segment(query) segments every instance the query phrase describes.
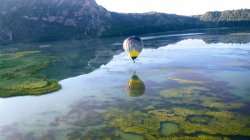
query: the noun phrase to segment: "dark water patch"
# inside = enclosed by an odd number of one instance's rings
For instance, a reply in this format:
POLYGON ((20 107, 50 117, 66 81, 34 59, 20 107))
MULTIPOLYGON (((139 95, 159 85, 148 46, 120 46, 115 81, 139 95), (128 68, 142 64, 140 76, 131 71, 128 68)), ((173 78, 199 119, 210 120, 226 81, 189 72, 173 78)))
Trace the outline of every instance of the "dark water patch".
POLYGON ((96 98, 96 96, 92 96, 94 95, 90 96, 88 97, 90 98, 96 98))
POLYGON ((210 78, 203 74, 199 73, 176 73, 175 76, 179 78, 180 80, 184 79, 183 80, 187 79, 185 80, 190 80, 190 82, 194 81, 193 82, 201 83, 213 81, 214 80, 210 78))
POLYGON ((249 140, 250 138, 249 136, 229 136, 230 139, 235 140, 249 140))
MULTIPOLYGON (((107 127, 103 127, 101 128, 97 128, 89 131, 82 136, 80 136, 81 139, 88 139, 92 140, 99 139, 117 139, 121 138, 121 136, 118 131, 117 133, 117 129, 112 128, 108 127, 107 127)), ((71 137, 69 138, 72 139, 76 139, 72 137, 71 137)), ((79 137, 78 135, 76 138, 80 138, 79 137)))
POLYGON ((207 84, 206 87, 208 87, 210 91, 211 94, 209 95, 212 95, 219 98, 219 99, 232 100, 240 99, 240 97, 234 94, 229 91, 228 83, 219 81, 219 83, 217 80, 216 82, 212 82, 207 84))
POLYGON ((47 115, 51 115, 59 113, 60 112, 54 111, 45 111, 47 112, 42 112, 36 115, 42 115, 46 116, 47 115))
POLYGON ((84 127, 98 125, 105 123, 105 121, 103 119, 103 114, 101 113, 96 112, 92 111, 90 112, 88 112, 85 116, 81 116, 83 117, 78 119, 74 122, 74 125, 76 125, 80 127, 84 127))
POLYGON ((101 114, 107 110, 105 109, 112 107, 111 105, 112 103, 108 101, 104 102, 103 102, 93 99, 91 100, 88 99, 80 101, 73 105, 71 107, 67 114, 62 116, 56 117, 51 123, 50 121, 50 126, 57 127, 61 124, 69 124, 77 126, 82 126, 82 127, 86 126, 93 125, 101 124, 103 120, 101 114), (93 111, 96 110, 98 111, 93 111))
MULTIPOLYGON (((6 133, 2 133, 1 136, 5 138, 3 139, 10 140, 35 140, 33 139, 39 140, 43 140, 44 138, 37 137, 34 132, 31 131, 26 133, 27 134, 25 134, 20 131, 16 129, 14 129, 16 130, 12 129, 6 133)), ((50 140, 55 140, 51 138, 50 140)))
POLYGON ((220 86, 218 87, 228 88, 228 82, 224 81, 213 80, 212 82, 207 83, 205 84, 211 87, 213 87, 220 86))
POLYGON ((51 122, 49 125, 52 127, 56 127, 59 126, 60 122, 59 124, 59 121, 53 121, 55 122, 51 122))
POLYGON ((57 139, 57 135, 56 134, 60 133, 56 130, 48 130, 46 134, 43 134, 39 139, 39 137, 35 139, 42 140, 56 140, 57 139))
POLYGON ((56 117, 56 118, 48 124, 52 127, 57 127, 62 123, 66 123, 68 119, 69 120, 73 117, 65 116, 59 116, 61 117, 56 117))
POLYGON ((227 135, 214 134, 204 133, 206 132, 197 131, 197 132, 190 134, 185 134, 185 136, 189 136, 194 137, 204 136, 204 138, 205 140, 207 136, 209 139, 209 136, 211 140, 211 137, 213 137, 217 139, 223 139, 221 140, 226 139, 228 139, 230 137, 227 135))
POLYGON ((240 113, 245 114, 249 116, 250 116, 250 102, 244 102, 244 106, 239 109, 232 109, 231 111, 240 113))
POLYGON ((5 138, 7 140, 13 140, 22 139, 23 138, 23 134, 20 132, 13 132, 9 135, 6 135, 5 138))
POLYGON ((89 100, 91 99, 84 99, 71 106, 71 111, 70 109, 69 114, 77 114, 82 112, 89 111, 95 108, 104 108, 109 104, 105 104, 101 101, 99 101, 95 99, 89 100))
POLYGON ((120 133, 117 133, 121 136, 120 137, 119 139, 130 140, 143 140, 146 139, 142 136, 137 134, 131 133, 126 133, 119 131, 118 132, 120 133))
POLYGON ((249 91, 250 94, 250 88, 245 89, 248 91, 249 91))
POLYGON ((205 115, 189 115, 187 116, 186 117, 187 121, 190 121, 191 123, 206 124, 206 125, 215 118, 213 116, 205 115))
MULTIPOLYGON (((196 102, 197 103, 188 103, 190 104, 185 103, 171 104, 167 107, 170 108, 183 108, 197 110, 205 110, 214 111, 218 111, 218 109, 216 108, 207 107, 203 105, 196 102)), ((161 107, 163 107, 162 105, 161 107)))
POLYGON ((223 139, 228 138, 226 139, 235 140, 249 140, 250 138, 250 136, 246 136, 236 135, 226 135, 216 134, 212 134, 201 132, 198 131, 198 132, 191 134, 184 134, 187 136, 197 136, 201 135, 212 136, 217 137, 223 139))
POLYGON ((75 139, 79 139, 80 140, 84 138, 82 132, 82 130, 71 130, 71 132, 66 135, 67 139, 73 139, 71 140, 75 139))
MULTIPOLYGON (((248 88, 244 91, 246 91, 246 95, 244 95, 250 97, 250 88, 248 88)), ((249 67, 249 69, 250 69, 250 68, 249 67)))
POLYGON ((172 80, 170 80, 167 78, 166 77, 165 81, 156 82, 156 81, 149 80, 145 81, 146 88, 147 86, 149 89, 154 87, 154 91, 155 89, 168 88, 172 88, 181 86, 182 84, 179 83, 172 80))
POLYGON ((18 125, 19 124, 15 123, 13 124, 12 124, 5 126, 2 127, 1 132, 3 135, 7 135, 11 133, 18 132, 18 128, 17 130, 18 125))

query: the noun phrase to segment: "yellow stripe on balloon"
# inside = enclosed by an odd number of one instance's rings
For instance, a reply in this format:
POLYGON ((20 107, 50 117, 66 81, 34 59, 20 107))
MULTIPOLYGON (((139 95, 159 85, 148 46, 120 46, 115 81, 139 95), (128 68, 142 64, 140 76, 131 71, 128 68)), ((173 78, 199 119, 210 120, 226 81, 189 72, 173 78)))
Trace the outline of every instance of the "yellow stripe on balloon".
POLYGON ((130 85, 138 85, 142 83, 142 81, 138 79, 130 79, 129 82, 130 85))
POLYGON ((139 52, 134 49, 132 51, 128 52, 129 56, 132 57, 138 57, 139 53, 139 52))

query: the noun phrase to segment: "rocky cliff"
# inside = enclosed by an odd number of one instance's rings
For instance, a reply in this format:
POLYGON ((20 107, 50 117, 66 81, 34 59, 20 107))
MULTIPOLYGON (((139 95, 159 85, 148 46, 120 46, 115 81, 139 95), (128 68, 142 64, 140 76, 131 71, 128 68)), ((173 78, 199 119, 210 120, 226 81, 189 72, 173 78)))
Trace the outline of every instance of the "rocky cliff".
POLYGON ((8 42, 14 40, 25 40, 30 41, 31 39, 35 41, 44 40, 53 40, 61 38, 69 38, 72 36, 76 37, 89 36, 99 36, 106 30, 110 29, 111 17, 110 12, 105 9, 97 4, 94 0, 12 0, 8 1, 4 0, 0 0, 2 4, 0 7, 0 41, 4 42, 8 42))

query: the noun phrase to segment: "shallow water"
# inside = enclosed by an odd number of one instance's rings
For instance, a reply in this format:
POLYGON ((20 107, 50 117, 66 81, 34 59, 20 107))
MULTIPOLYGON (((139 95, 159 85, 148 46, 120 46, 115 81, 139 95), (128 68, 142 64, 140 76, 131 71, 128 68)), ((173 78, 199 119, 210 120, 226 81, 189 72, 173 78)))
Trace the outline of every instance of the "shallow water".
MULTIPOLYGON (((196 33, 195 34, 159 35, 142 37, 144 41, 145 47, 135 64, 119 48, 123 38, 115 38, 107 40, 99 40, 99 50, 87 55, 89 48, 72 46, 73 52, 59 54, 55 53, 60 56, 65 56, 65 65, 59 64, 49 68, 43 72, 58 71, 58 76, 54 72, 51 77, 59 78, 75 75, 81 71, 85 74, 61 80, 62 89, 53 93, 41 96, 26 96, 0 99, 0 139, 79 139, 102 139, 106 138, 121 139, 148 139, 169 137, 183 139, 193 137, 208 139, 230 138, 235 139, 239 136, 250 138, 250 113, 249 109, 250 101, 250 55, 250 34, 235 34, 228 33, 224 34, 196 33), (130 80, 136 75, 145 88, 134 92, 127 88, 130 80), (174 131, 167 129, 165 134, 160 133, 171 124, 178 125, 179 129, 174 131), (234 38, 234 43, 224 42, 220 40, 224 36, 234 38), (162 126, 164 122, 170 123, 162 126), (85 61, 75 62, 80 59, 85 61), (239 37, 239 43, 235 38, 239 37)), ((43 50, 52 54, 61 50, 55 50, 58 45, 54 48, 49 48, 54 45, 42 45, 43 50)), ((30 46, 41 46, 34 44, 30 46)))

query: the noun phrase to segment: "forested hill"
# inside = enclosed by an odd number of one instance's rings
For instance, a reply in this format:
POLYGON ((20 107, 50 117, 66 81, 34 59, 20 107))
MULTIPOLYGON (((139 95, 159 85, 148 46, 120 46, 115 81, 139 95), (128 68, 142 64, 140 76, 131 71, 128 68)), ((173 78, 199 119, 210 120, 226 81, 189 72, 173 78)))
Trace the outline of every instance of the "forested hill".
POLYGON ((225 21, 223 22, 228 21, 250 21, 250 9, 242 9, 238 10, 230 10, 219 12, 218 11, 212 12, 206 12, 205 14, 197 16, 201 21, 210 21, 214 22, 225 21))
POLYGON ((166 31, 188 29, 212 27, 237 26, 250 26, 250 9, 235 10, 220 12, 208 12, 203 15, 193 16, 183 16, 171 14, 151 12, 140 14, 126 14, 111 12, 100 6, 93 0, 0 0, 0 44, 22 42, 29 42, 48 41, 72 39, 79 39, 87 37, 105 37, 125 35, 136 35, 145 33, 162 32, 166 31))
POLYGON ((250 9, 242 9, 238 10, 228 10, 220 12, 217 11, 213 12, 206 12, 205 14, 196 16, 200 21, 204 22, 205 27, 249 27, 250 29, 250 9))
POLYGON ((199 21, 200 20, 194 17, 183 16, 171 14, 153 12, 149 12, 141 14, 132 14, 134 13, 127 14, 117 13, 111 12, 112 21, 111 26, 113 28, 104 34, 104 36, 127 35, 133 35, 147 33, 161 32, 173 30, 177 30, 195 28, 199 28, 204 25, 203 24, 203 23, 199 21))

